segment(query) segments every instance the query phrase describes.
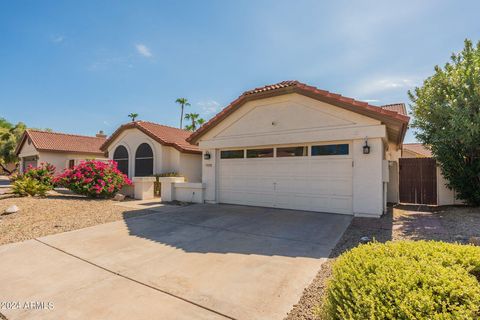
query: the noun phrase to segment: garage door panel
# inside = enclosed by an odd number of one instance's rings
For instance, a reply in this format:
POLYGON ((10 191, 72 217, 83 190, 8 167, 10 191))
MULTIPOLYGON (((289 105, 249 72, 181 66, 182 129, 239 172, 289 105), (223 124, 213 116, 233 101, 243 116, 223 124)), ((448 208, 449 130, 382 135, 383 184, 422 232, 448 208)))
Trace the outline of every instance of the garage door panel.
POLYGON ((276 207, 282 208, 312 211, 327 212, 347 214, 351 213, 351 197, 337 197, 323 196, 299 194, 278 194, 276 200, 276 207))
POLYGON ((220 201, 222 203, 227 203, 245 205, 249 205, 270 207, 274 207, 274 196, 270 193, 251 192, 247 192, 235 190, 223 190, 221 194, 220 201))
POLYGON ((323 180, 317 180, 313 181, 310 185, 311 193, 316 194, 340 195, 345 196, 352 196, 352 187, 350 179, 325 179, 323 180))
POLYGON ((318 157, 308 156, 306 157, 271 158, 265 159, 219 159, 218 178, 218 194, 219 202, 226 203, 304 210, 352 214, 352 159, 348 157, 318 157))

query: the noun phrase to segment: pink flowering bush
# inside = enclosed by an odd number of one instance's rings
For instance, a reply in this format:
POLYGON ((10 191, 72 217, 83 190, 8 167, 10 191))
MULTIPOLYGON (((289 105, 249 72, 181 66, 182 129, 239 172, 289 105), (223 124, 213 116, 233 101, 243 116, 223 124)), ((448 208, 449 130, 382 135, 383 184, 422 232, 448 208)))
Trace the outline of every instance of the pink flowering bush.
POLYGON ((56 167, 49 163, 41 163, 40 166, 36 167, 29 166, 24 174, 25 177, 30 178, 37 181, 51 190, 54 186, 54 178, 56 167))
POLYGON ((105 162, 92 160, 82 162, 73 168, 65 170, 62 174, 55 179, 56 184, 67 188, 76 193, 92 197, 102 197, 106 198, 114 196, 124 185, 131 185, 132 183, 125 174, 124 174, 117 169, 117 163, 114 161, 105 162))

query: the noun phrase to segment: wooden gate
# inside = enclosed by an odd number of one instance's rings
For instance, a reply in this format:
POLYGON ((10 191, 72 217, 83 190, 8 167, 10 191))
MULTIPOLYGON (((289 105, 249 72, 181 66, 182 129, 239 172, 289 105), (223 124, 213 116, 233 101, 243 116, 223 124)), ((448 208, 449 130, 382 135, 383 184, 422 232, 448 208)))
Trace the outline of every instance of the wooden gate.
POLYGON ((399 187, 400 203, 407 203, 435 205, 437 204, 437 189, 436 166, 436 161, 431 158, 399 158, 399 187))

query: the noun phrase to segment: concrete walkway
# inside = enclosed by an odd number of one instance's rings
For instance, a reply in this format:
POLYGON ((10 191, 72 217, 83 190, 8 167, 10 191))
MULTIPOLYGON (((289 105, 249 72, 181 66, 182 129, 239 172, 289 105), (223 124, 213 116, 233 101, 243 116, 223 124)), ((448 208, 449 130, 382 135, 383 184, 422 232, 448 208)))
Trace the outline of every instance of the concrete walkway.
POLYGON ((10 319, 254 319, 282 319, 301 296, 303 289, 312 281, 320 266, 343 233, 350 222, 349 216, 308 212, 225 205, 195 205, 160 211, 153 214, 13 244, 0 246, 0 301, 20 302, 18 309, 0 309, 10 319), (25 302, 36 302, 27 304, 38 308, 25 308, 25 302))

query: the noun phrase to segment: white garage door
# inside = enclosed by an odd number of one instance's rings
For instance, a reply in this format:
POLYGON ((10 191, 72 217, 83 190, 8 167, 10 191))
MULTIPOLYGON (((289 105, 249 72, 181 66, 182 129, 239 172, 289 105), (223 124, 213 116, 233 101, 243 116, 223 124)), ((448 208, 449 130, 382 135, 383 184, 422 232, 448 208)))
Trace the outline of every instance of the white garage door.
POLYGON ((271 207, 337 213, 352 214, 352 159, 350 155, 323 156, 325 155, 310 156, 312 148, 308 148, 308 156, 255 158, 219 159, 218 184, 219 203, 224 203, 271 207))

